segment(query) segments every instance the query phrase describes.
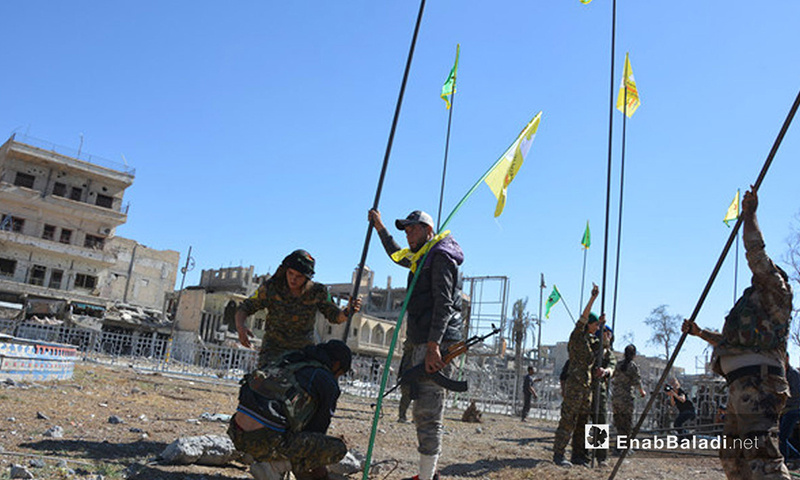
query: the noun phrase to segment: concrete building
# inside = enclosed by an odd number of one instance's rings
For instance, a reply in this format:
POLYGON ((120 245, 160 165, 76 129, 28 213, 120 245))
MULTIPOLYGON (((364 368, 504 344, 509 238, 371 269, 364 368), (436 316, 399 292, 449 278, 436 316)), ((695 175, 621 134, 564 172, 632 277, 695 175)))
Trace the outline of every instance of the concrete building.
POLYGON ((127 220, 128 206, 123 203, 124 192, 133 182, 134 170, 97 157, 87 155, 62 153, 67 149, 30 138, 19 141, 13 136, 0 147, 0 302, 33 305, 35 299, 48 313, 78 309, 95 313, 105 311, 111 304, 122 303, 158 310, 163 309, 166 292, 174 288, 179 258, 178 252, 151 249, 131 240, 115 236, 115 230, 127 220))

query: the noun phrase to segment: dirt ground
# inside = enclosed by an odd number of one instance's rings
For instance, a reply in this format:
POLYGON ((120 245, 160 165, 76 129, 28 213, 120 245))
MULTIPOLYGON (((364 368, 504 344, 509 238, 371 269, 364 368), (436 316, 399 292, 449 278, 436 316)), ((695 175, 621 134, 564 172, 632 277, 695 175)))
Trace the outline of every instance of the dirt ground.
MULTIPOLYGON (((119 367, 114 368, 84 363, 76 365, 74 379, 59 382, 0 384, 0 479, 10 478, 10 465, 26 465, 37 479, 57 479, 74 478, 194 480, 250 478, 246 466, 236 463, 224 468, 199 466, 171 466, 159 464, 157 458, 167 445, 180 437, 208 434, 225 435, 226 423, 199 420, 203 413, 231 414, 235 408, 236 386, 219 384, 207 379, 190 380, 119 367), (55 425, 64 429, 63 438, 45 438, 44 433, 55 425), (30 461, 44 459, 44 466, 30 466, 30 461), (110 416, 118 416, 124 423, 109 423, 110 416)), ((503 480, 608 478, 617 459, 613 456, 608 467, 574 467, 566 470, 551 463, 555 423, 535 420, 524 423, 507 416, 484 414, 481 424, 460 422, 462 411, 446 411, 444 448, 439 467, 442 478, 486 478, 503 480)), ((383 405, 385 414, 379 426, 370 475, 375 480, 410 478, 416 473, 416 438, 413 424, 396 424, 396 402, 383 405)), ((725 478, 716 457, 684 454, 667 456, 638 452, 624 461, 616 479, 680 479, 707 480, 725 478)), ((367 452, 373 414, 369 399, 345 396, 340 402, 330 433, 345 438, 350 448, 363 454, 367 452)), ((350 476, 355 480, 361 478, 361 473, 350 476)))

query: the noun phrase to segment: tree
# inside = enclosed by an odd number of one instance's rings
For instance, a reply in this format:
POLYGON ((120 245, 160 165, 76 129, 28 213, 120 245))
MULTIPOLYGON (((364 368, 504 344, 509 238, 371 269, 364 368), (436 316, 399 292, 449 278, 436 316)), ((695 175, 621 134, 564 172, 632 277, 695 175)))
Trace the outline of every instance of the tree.
POLYGON ((650 314, 645 320, 645 324, 649 326, 653 332, 647 343, 653 345, 662 346, 665 350, 665 359, 669 359, 672 347, 676 344, 677 340, 680 336, 680 326, 682 322, 682 315, 670 315, 667 309, 667 305, 662 304, 652 310, 650 314))
POLYGON ((531 316, 526 310, 528 299, 527 297, 524 299, 519 299, 514 302, 512 309, 512 337, 515 347, 515 360, 516 372, 518 381, 521 381, 522 375, 522 371, 523 346, 527 332, 531 322, 531 316))
MULTIPOLYGON (((790 228, 790 234, 787 240, 788 249, 784 256, 784 260, 787 265, 787 273, 794 288, 795 293, 800 291, 800 212, 795 216, 790 228)), ((796 345, 800 346, 800 325, 798 321, 794 321, 790 337, 792 342, 796 345)), ((800 302, 793 302, 798 307, 793 310, 793 316, 795 320, 800 319, 800 302)))

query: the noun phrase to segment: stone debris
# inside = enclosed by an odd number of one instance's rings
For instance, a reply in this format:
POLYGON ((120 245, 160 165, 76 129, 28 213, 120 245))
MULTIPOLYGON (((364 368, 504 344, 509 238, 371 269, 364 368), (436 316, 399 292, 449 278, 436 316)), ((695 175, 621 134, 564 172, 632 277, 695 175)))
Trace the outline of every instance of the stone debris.
POLYGON ((47 437, 56 438, 63 438, 64 434, 64 431, 62 427, 57 425, 50 428, 43 433, 43 436, 47 437))
POLYGON ((213 414, 207 412, 200 415, 200 420, 212 422, 213 421, 226 423, 230 422, 232 415, 215 413, 213 414))
POLYGON ((43 413, 39 411, 37 411, 36 416, 37 419, 47 420, 51 419, 48 416, 43 413))
POLYGON ((46 462, 42 459, 38 458, 34 458, 29 461, 29 465, 30 467, 39 468, 44 468, 47 466, 46 462))
POLYGON ((225 465, 240 456, 229 437, 216 435, 204 435, 193 437, 182 437, 166 447, 159 457, 164 463, 178 465, 195 464, 211 466, 218 466, 225 465))
POLYGON ((15 464, 11 466, 10 473, 10 479, 34 479, 34 475, 25 467, 20 465, 15 464))
POLYGON ((464 412, 462 416, 462 422, 473 423, 482 423, 482 413, 478 409, 475 401, 473 400, 468 407, 464 412))
POLYGON ((328 466, 328 471, 333 474, 340 475, 348 475, 362 471, 363 471, 365 460, 365 456, 358 451, 352 450, 353 451, 348 451, 344 458, 339 463, 328 466))
POLYGON ((123 419, 115 415, 113 415, 108 418, 108 423, 113 424, 121 424, 125 423, 123 419))

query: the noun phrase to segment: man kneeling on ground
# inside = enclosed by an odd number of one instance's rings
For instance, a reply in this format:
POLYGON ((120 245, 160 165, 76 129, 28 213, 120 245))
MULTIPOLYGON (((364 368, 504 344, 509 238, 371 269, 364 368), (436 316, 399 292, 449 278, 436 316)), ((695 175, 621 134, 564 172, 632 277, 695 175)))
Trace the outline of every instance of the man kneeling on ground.
POLYGON ((239 405, 227 431, 237 449, 252 456, 256 463, 251 464, 251 472, 257 480, 278 480, 291 469, 298 480, 316 480, 328 478, 326 465, 338 463, 348 452, 344 440, 326 435, 340 392, 337 379, 350 370, 352 354, 345 343, 337 339, 325 343, 286 353, 274 363, 265 365, 244 377, 239 396, 239 405))

